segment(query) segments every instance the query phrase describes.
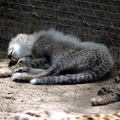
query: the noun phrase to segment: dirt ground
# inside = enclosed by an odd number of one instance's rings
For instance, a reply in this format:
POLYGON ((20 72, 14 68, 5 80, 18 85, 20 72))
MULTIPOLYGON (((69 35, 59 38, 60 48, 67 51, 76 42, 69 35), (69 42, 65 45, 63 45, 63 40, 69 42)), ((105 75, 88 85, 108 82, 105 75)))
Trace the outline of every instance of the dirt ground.
MULTIPOLYGON (((95 83, 84 84, 78 85, 46 85, 38 86, 32 85, 25 83, 16 83, 12 81, 10 77, 2 78, 0 78, 0 120, 13 120, 13 117, 16 112, 19 112, 30 109, 31 110, 39 110, 44 109, 49 110, 64 111, 72 113, 109 113, 114 112, 120 110, 120 102, 118 102, 103 106, 96 106, 92 107, 90 102, 91 98, 97 95, 98 90, 101 86, 110 84, 115 83, 113 79, 115 75, 116 74, 113 74, 113 78, 107 79, 107 80, 95 83)), ((8 64, 7 53, 7 43, 4 42, 6 41, 0 41, 0 68, 2 68, 8 64)))

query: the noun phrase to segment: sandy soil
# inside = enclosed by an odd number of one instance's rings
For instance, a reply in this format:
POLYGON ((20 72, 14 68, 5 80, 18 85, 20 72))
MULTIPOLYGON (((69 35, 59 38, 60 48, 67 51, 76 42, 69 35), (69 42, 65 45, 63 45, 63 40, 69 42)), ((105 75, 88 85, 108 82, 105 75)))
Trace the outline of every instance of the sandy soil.
MULTIPOLYGON (((18 112, 30 109, 33 110, 37 110, 42 109, 51 110, 64 111, 74 113, 107 113, 114 112, 120 110, 120 102, 118 102, 103 106, 94 106, 96 107, 91 106, 90 99, 93 97, 97 95, 98 90, 101 86, 111 84, 116 82, 111 78, 104 81, 99 82, 95 83, 84 84, 78 85, 46 85, 38 86, 22 83, 16 83, 12 81, 10 77, 5 77, 7 78, 0 78, 0 120, 13 120, 13 117, 16 112, 18 112)), ((2 68, 8 64, 8 60, 6 56, 7 50, 6 52, 7 47, 7 43, 3 42, 0 41, 0 45, 2 46, 0 49, 0 68, 2 68)), ((113 79, 114 78, 115 75, 113 75, 113 79)))

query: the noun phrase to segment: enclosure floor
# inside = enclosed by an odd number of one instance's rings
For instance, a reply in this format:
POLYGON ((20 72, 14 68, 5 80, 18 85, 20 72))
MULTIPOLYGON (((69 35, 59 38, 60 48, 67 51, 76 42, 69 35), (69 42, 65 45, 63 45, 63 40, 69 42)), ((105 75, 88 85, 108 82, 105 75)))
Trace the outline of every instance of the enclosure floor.
MULTIPOLYGON (((13 120, 13 117, 16 112, 19 112, 30 109, 33 110, 39 110, 44 109, 51 110, 64 111, 72 113, 107 113, 114 112, 120 110, 120 102, 118 102, 103 106, 97 106, 93 107, 90 102, 91 98, 97 95, 98 90, 101 86, 110 84, 115 83, 113 79, 112 78, 101 82, 85 84, 77 85, 46 85, 38 86, 22 83, 16 83, 12 81, 10 77, 6 77, 8 78, 0 78, 0 119, 3 120, 13 120)), ((0 56, 0 67, 3 67, 7 65, 8 61, 6 53, 7 53, 6 49, 8 44, 6 43, 2 43, 1 41, 0 56)))

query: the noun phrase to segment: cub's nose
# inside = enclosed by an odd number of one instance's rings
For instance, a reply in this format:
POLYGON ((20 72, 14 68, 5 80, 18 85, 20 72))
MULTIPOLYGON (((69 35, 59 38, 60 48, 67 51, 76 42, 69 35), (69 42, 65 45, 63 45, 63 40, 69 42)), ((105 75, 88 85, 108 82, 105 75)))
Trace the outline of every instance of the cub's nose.
POLYGON ((8 58, 11 59, 12 57, 12 51, 14 50, 10 50, 8 53, 8 58))
POLYGON ((8 58, 11 59, 12 55, 10 54, 9 53, 8 58))

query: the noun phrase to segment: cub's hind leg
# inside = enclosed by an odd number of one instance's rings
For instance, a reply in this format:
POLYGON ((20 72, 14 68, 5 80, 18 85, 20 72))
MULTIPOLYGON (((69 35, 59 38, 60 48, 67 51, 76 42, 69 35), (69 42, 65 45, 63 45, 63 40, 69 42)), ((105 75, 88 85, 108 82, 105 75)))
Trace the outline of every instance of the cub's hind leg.
MULTIPOLYGON (((41 73, 41 72, 37 74, 33 75, 26 75, 28 74, 19 73, 20 70, 20 73, 22 70, 20 69, 15 71, 17 71, 19 72, 18 73, 14 73, 12 77, 13 80, 16 81, 15 79, 17 79, 22 82, 22 80, 24 81, 25 79, 30 80, 34 78, 37 79, 37 80, 43 82, 40 84, 57 84, 68 83, 68 84, 72 82, 69 79, 73 78, 76 79, 78 78, 78 75, 75 76, 73 73, 72 76, 66 75, 67 74, 72 73, 70 72, 76 73, 86 70, 93 66, 94 66, 94 62, 93 60, 92 65, 89 59, 90 58, 90 54, 86 54, 90 52, 88 51, 84 51, 80 50, 82 51, 76 51, 69 54, 61 58, 57 63, 53 63, 50 67, 41 73), (84 57, 83 58, 84 54, 89 55, 86 57, 84 57), (59 75, 60 73, 61 75, 61 76, 59 75), (64 81, 65 79, 65 83, 64 81), (38 80, 39 79, 41 80, 38 80)), ((82 74, 79 76, 83 78, 83 74, 82 74)), ((77 81, 73 80, 73 83, 77 81)), ((24 72, 24 70, 22 71, 24 72)))
POLYGON ((90 51, 79 50, 81 51, 76 51, 69 54, 62 58, 58 63, 54 64, 48 69, 45 72, 38 74, 38 76, 34 79, 29 82, 32 84, 38 85, 45 84, 78 84, 92 82, 100 80, 107 72, 110 72, 111 68, 109 61, 105 58, 99 58, 95 50, 94 52, 89 50, 90 51))
POLYGON ((48 76, 50 75, 55 76, 61 74, 65 75, 64 74, 78 73, 89 69, 95 66, 96 66, 96 61, 93 59, 91 59, 91 55, 90 51, 78 50, 79 51, 75 50, 77 51, 72 52, 67 55, 63 57, 56 63, 54 63, 47 69, 46 70, 43 74, 39 74, 38 77, 39 75, 38 79, 39 77, 48 76))
MULTIPOLYGON (((103 77, 108 72, 110 72, 111 67, 108 66, 110 66, 108 60, 105 59, 103 63, 102 59, 99 59, 99 56, 96 56, 97 53, 94 53, 96 51, 84 50, 77 50, 73 52, 72 52, 65 56, 60 59, 57 63, 53 63, 50 67, 43 72, 41 73, 36 74, 33 76, 29 75, 25 75, 21 74, 17 75, 17 78, 17 79, 22 81, 22 80, 26 79, 30 81, 31 84, 35 84, 39 85, 44 84, 75 84, 86 83, 90 82, 97 81, 103 77), (91 53, 92 51, 93 53, 91 53)), ((13 76, 13 80, 16 79, 16 77, 13 76)))

